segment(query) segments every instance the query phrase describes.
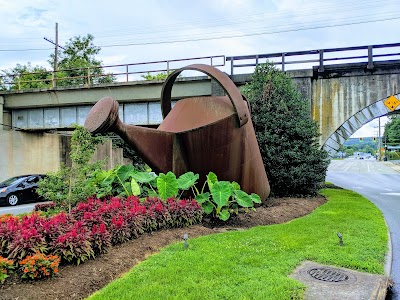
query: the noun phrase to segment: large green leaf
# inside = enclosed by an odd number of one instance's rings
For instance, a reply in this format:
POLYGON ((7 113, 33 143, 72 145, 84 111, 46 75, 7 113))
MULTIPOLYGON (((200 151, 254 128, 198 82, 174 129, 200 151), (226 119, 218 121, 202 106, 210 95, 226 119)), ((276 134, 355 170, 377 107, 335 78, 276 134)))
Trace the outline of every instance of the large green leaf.
POLYGON ((199 204, 202 204, 209 200, 210 193, 206 192, 207 193, 203 193, 196 196, 195 199, 199 204))
POLYGON ((184 174, 183 174, 177 179, 178 181, 179 189, 183 190, 187 190, 191 187, 196 184, 197 180, 199 179, 199 175, 192 172, 188 172, 184 174))
POLYGON ((136 172, 131 175, 137 182, 142 183, 148 183, 156 179, 156 177, 154 173, 144 172, 136 172))
POLYGON ((100 185, 103 186, 111 186, 112 184, 116 179, 116 175, 113 173, 111 173, 104 177, 105 178, 101 181, 100 185))
POLYGON ((214 207, 210 201, 206 201, 206 202, 202 204, 202 207, 205 213, 208 214, 212 213, 214 209, 214 207))
POLYGON ((132 195, 137 196, 138 196, 141 194, 141 190, 140 187, 137 182, 133 177, 131 180, 131 187, 132 195))
POLYGON ((209 174, 207 176, 207 181, 210 191, 212 188, 214 183, 218 182, 217 175, 215 173, 211 172, 209 172, 209 174))
POLYGON ((226 205, 227 204, 232 192, 230 183, 226 181, 222 181, 218 182, 217 180, 212 186, 211 191, 212 197, 212 201, 216 203, 218 207, 222 207, 226 205))
POLYGON ((234 181, 231 183, 231 186, 234 191, 235 190, 240 190, 241 189, 239 183, 238 183, 234 181))
POLYGON ((253 202, 256 203, 260 204, 261 203, 261 199, 260 196, 254 193, 253 192, 250 196, 253 202))
POLYGON ((251 207, 253 206, 253 202, 251 197, 245 192, 241 190, 235 190, 234 193, 234 197, 237 203, 242 207, 251 207))
POLYGON ((124 166, 120 166, 115 170, 116 174, 122 182, 126 181, 130 176, 131 178, 131 174, 135 172, 135 170, 133 166, 131 165, 122 165, 124 166))
POLYGON ((157 187, 160 198, 164 200, 171 197, 176 197, 178 193, 178 182, 175 175, 171 171, 166 174, 160 173, 157 179, 157 187))
POLYGON ((229 219, 230 215, 229 211, 225 209, 226 210, 222 210, 218 216, 220 220, 221 219, 223 221, 225 221, 229 219))

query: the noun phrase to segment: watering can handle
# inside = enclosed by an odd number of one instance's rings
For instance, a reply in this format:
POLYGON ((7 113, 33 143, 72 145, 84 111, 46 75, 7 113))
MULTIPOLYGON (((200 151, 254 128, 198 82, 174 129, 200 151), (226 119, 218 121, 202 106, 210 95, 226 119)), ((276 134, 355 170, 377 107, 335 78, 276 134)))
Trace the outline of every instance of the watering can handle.
POLYGON ((224 90, 228 96, 231 101, 234 108, 237 114, 239 123, 241 127, 247 123, 249 117, 247 113, 246 104, 240 92, 234 83, 226 74, 212 66, 201 64, 193 64, 176 70, 169 75, 164 83, 162 90, 161 97, 161 107, 163 118, 165 118, 171 110, 171 94, 173 85, 176 79, 182 71, 187 70, 192 70, 199 71, 206 74, 218 82, 224 90))

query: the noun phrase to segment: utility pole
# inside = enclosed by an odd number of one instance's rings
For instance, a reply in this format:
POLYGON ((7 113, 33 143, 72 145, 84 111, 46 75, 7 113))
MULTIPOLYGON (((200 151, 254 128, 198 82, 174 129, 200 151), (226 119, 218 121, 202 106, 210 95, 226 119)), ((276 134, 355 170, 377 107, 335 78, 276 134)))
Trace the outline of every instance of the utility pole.
POLYGON ((55 47, 54 62, 52 79, 53 87, 54 89, 56 86, 56 75, 58 63, 58 47, 64 50, 66 49, 61 46, 59 46, 58 39, 58 24, 56 21, 55 26, 55 42, 50 39, 44 37, 45 40, 51 43, 56 46, 55 47))
POLYGON ((379 137, 378 140, 379 158, 380 162, 382 160, 381 149, 381 144, 382 146, 381 139, 381 119, 379 116, 378 123, 378 128, 379 126, 378 133, 379 137))

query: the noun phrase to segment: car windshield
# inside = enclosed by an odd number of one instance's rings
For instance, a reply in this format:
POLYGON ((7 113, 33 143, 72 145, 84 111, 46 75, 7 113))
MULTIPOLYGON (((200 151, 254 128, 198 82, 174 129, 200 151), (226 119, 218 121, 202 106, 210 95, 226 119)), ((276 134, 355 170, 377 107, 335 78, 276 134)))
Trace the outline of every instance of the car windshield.
POLYGON ((12 184, 22 178, 27 177, 25 176, 15 176, 17 177, 13 177, 4 181, 0 183, 0 185, 4 186, 8 186, 12 184))

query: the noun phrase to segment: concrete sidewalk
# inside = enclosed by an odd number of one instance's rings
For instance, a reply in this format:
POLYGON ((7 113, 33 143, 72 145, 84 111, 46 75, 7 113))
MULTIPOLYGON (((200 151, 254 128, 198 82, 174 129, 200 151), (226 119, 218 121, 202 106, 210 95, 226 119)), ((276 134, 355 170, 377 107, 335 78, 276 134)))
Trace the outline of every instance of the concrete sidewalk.
POLYGON ((383 164, 387 166, 400 173, 400 163, 397 161, 393 162, 389 161, 382 161, 383 164))

